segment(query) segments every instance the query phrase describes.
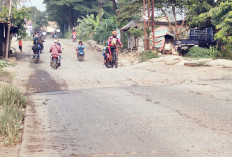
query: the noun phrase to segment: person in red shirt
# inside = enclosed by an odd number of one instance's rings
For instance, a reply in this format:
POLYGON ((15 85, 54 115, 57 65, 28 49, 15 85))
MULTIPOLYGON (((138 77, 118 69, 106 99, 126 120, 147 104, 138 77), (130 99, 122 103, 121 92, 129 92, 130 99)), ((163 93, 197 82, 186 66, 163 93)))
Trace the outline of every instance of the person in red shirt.
POLYGON ((109 53, 114 51, 116 48, 116 50, 118 54, 118 49, 117 44, 119 44, 122 48, 123 46, 120 40, 117 36, 117 31, 113 31, 112 34, 112 35, 113 36, 109 37, 107 45, 108 45, 110 51, 106 51, 107 56, 109 59, 109 53))
POLYGON ((51 58, 50 57, 51 60, 50 61, 52 62, 52 57, 53 55, 58 56, 58 60, 60 63, 62 50, 61 48, 58 44, 58 40, 55 40, 54 43, 50 48, 51 58))
POLYGON ((23 46, 21 38, 19 38, 19 42, 18 42, 20 51, 22 54, 22 46, 23 46))

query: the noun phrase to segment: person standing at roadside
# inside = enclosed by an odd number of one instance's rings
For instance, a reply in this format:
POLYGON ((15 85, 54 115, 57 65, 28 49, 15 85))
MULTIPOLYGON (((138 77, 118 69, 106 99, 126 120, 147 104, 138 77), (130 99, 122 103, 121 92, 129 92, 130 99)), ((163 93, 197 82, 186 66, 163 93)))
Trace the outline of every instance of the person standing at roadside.
POLYGON ((21 38, 19 38, 19 43, 18 41, 19 47, 19 49, 22 54, 22 46, 23 46, 21 38))

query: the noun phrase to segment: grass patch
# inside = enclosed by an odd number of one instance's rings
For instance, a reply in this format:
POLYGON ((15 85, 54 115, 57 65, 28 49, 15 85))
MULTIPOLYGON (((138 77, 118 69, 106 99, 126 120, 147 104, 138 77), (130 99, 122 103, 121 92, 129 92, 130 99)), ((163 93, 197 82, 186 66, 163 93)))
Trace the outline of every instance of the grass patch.
POLYGON ((0 136, 4 137, 5 140, 5 144, 10 145, 12 145, 16 143, 18 139, 18 136, 20 129, 21 124, 24 118, 24 112, 23 110, 26 106, 26 100, 24 96, 20 93, 19 89, 18 89, 12 85, 6 85, 1 89, 0 94, 0 136))
POLYGON ((71 39, 72 35, 72 31, 68 31, 70 32, 66 32, 64 35, 64 38, 67 39, 71 39))
POLYGON ((2 68, 10 66, 15 66, 15 63, 12 63, 5 60, 0 60, 0 81, 9 80, 13 79, 12 78, 11 74, 8 72, 2 69, 2 68))
POLYGON ((8 67, 11 66, 15 66, 15 63, 9 62, 5 60, 0 60, 0 68, 8 67))
POLYGON ((217 57, 218 53, 217 49, 214 47, 210 47, 210 49, 199 47, 195 46, 191 48, 190 48, 188 52, 187 56, 191 58, 211 58, 215 59, 217 57))
POLYGON ((148 52, 144 52, 140 54, 139 59, 140 64, 141 62, 145 62, 149 60, 154 58, 158 58, 158 54, 151 51, 146 51, 148 52))
POLYGON ((3 79, 3 77, 6 78, 4 77, 9 78, 11 77, 11 74, 9 72, 5 71, 1 68, 0 69, 0 81, 2 77, 3 79))

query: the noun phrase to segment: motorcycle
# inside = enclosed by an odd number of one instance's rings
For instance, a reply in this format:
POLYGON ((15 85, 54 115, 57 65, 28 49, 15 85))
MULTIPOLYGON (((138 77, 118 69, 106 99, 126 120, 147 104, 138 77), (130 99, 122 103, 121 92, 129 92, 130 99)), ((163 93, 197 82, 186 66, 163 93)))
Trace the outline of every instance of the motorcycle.
POLYGON ((42 35, 42 37, 45 41, 46 38, 46 35, 42 35))
POLYGON ((84 59, 84 51, 82 50, 83 51, 78 51, 77 57, 79 61, 83 61, 84 59))
POLYGON ((59 58, 59 56, 57 55, 52 55, 52 60, 50 64, 50 65, 53 69, 57 69, 61 64, 59 58))
POLYGON ((109 57, 106 57, 105 67, 106 66, 108 68, 113 68, 115 66, 116 69, 118 66, 118 55, 116 51, 117 48, 113 48, 109 49, 111 48, 108 48, 109 52, 109 57), (111 49, 113 50, 111 52, 111 49))
POLYGON ((76 42, 77 38, 77 36, 76 35, 72 35, 72 41, 75 42, 76 42))
POLYGON ((59 37, 58 34, 52 34, 52 38, 58 39, 57 38, 59 37))
POLYGON ((39 54, 39 52, 34 52, 33 59, 34 63, 37 64, 38 63, 40 59, 39 54))

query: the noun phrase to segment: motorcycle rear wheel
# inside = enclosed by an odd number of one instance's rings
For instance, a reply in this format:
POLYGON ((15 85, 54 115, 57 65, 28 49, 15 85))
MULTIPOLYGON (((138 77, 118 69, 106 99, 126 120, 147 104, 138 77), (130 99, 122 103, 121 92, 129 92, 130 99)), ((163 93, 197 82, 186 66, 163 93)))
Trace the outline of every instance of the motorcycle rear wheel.
POLYGON ((84 61, 84 55, 78 55, 77 57, 79 61, 84 61))
POLYGON ((52 62, 51 65, 53 69, 57 69, 58 67, 58 62, 57 64, 58 60, 57 58, 52 58, 52 62))

